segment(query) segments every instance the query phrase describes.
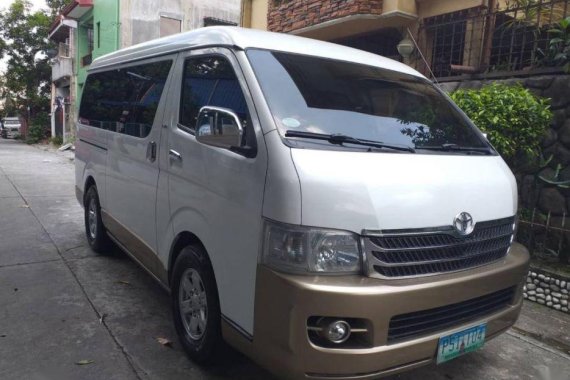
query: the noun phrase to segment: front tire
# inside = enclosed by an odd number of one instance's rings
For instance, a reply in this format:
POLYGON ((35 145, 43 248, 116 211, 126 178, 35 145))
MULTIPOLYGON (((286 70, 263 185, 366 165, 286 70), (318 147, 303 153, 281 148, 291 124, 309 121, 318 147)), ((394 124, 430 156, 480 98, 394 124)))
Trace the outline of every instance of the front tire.
POLYGON ((106 252, 110 248, 111 243, 101 218, 101 209, 96 185, 89 186, 89 188, 85 196, 84 214, 86 235, 88 243, 92 250, 101 254, 106 252))
POLYGON ((182 250, 174 265, 172 281, 172 299, 174 324, 181 341, 182 345, 189 357, 199 364, 208 364, 212 363, 223 344, 221 334, 221 314, 215 277, 209 260, 204 250, 197 246, 188 246, 182 250))

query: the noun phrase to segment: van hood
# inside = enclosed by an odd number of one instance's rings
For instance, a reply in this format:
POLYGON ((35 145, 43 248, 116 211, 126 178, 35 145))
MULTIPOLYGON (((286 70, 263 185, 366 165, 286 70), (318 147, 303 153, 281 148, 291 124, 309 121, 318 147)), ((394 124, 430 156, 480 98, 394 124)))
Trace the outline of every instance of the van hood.
POLYGON ((475 223, 483 221, 515 216, 517 205, 517 190, 515 178, 500 156, 478 156, 328 151, 292 148, 291 153, 301 183, 301 219, 303 225, 333 228, 361 233, 363 229, 374 230, 401 229, 451 226, 455 217, 462 212, 470 213, 475 223))

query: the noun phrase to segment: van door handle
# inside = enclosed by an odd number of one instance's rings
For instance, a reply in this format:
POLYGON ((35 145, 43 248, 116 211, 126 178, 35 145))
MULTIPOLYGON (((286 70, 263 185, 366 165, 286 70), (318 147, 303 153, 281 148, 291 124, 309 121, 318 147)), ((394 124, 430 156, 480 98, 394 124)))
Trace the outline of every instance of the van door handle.
POLYGON ((180 161, 182 161, 182 156, 176 151, 170 148, 169 153, 170 158, 180 161))
POLYGON ((156 151, 157 145, 156 147, 156 142, 152 141, 148 143, 146 157, 150 162, 154 162, 156 159, 156 151))

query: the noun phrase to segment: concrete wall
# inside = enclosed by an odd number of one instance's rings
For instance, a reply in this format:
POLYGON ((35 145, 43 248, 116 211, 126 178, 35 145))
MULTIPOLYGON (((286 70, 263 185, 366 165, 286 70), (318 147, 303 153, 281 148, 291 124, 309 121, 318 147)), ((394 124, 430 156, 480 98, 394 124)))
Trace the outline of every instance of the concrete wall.
POLYGON ((186 20, 186 30, 198 28, 203 26, 203 17, 212 17, 239 24, 240 18, 240 0, 194 0, 183 2, 186 4, 184 8, 186 20))
POLYGON ((208 16, 238 24, 240 20, 240 0, 193 0, 189 1, 177 0, 121 0, 120 9, 121 30, 120 37, 120 46, 123 48, 160 37, 160 16, 181 20, 181 28, 183 32, 204 26, 203 19, 208 16))

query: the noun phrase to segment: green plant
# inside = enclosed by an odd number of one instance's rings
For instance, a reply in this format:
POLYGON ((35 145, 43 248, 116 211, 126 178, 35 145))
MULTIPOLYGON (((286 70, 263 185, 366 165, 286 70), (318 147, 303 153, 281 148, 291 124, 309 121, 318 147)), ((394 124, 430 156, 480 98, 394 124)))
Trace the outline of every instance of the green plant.
POLYGON ((451 97, 455 102, 487 136, 489 140, 498 151, 512 167, 516 166, 519 159, 537 158, 540 153, 540 141, 548 127, 552 117, 549 104, 549 99, 537 97, 519 84, 510 86, 495 83, 484 86, 480 90, 471 89, 467 90, 461 89, 452 93, 451 97))
POLYGON ((61 136, 55 136, 50 139, 51 144, 58 147, 62 145, 63 145, 63 137, 61 136))
POLYGON ((557 23, 553 28, 548 30, 549 35, 553 37, 548 42, 548 47, 546 52, 538 51, 544 56, 539 60, 539 64, 545 66, 554 66, 563 67, 566 72, 570 72, 570 16, 557 23))
POLYGON ((26 136, 26 143, 31 144, 36 144, 38 143, 45 138, 45 129, 42 125, 34 124, 29 129, 26 136))
POLYGON ((550 185, 553 185, 561 189, 566 189, 570 188, 570 180, 562 180, 560 177, 561 172, 563 168, 561 164, 558 164, 552 177, 553 178, 545 178, 544 176, 540 176, 539 174, 538 178, 542 181, 550 185))

